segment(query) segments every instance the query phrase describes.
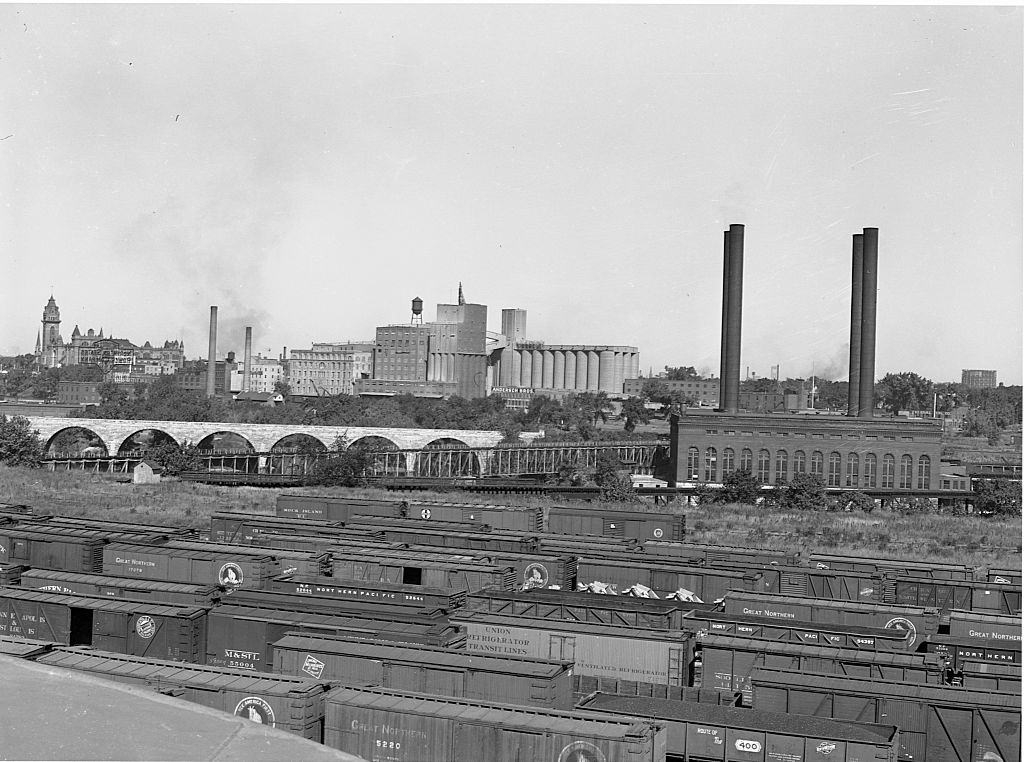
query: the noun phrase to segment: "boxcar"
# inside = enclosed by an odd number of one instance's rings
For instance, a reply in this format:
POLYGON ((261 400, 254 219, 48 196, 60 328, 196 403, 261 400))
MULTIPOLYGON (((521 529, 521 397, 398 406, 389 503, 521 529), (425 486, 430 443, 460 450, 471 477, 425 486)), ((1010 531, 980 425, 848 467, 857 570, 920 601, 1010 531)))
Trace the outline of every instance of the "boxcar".
POLYGON ((353 515, 403 516, 404 501, 366 499, 327 495, 295 493, 285 493, 278 496, 276 504, 276 515, 280 517, 321 520, 335 522, 346 522, 353 515))
POLYGON ((943 617, 947 617, 952 610, 987 614, 1019 615, 1021 611, 1021 586, 1017 584, 1003 584, 980 581, 928 579, 898 576, 893 580, 894 592, 891 602, 898 604, 917 605, 938 608, 943 617))
POLYGON ((269 551, 250 548, 229 553, 213 550, 141 545, 122 543, 112 543, 102 547, 102 573, 118 576, 197 584, 219 584, 232 588, 244 586, 259 587, 271 578, 284 572, 282 565, 269 551))
POLYGON ((724 610, 729 613, 771 617, 783 620, 800 620, 827 623, 840 623, 853 626, 880 627, 898 630, 907 630, 910 634, 910 646, 915 646, 937 633, 940 623, 939 612, 933 608, 849 601, 815 600, 799 597, 752 593, 743 591, 732 591, 726 595, 723 604, 724 610))
POLYGON ((242 670, 219 668, 131 656, 90 649, 59 647, 35 660, 41 664, 88 673, 116 682, 149 688, 195 703, 254 720, 262 724, 288 731, 317 742, 323 741, 324 696, 328 686, 313 679, 281 675, 255 674, 242 670))
POLYGON ((709 704, 645 698, 634 698, 597 693, 586 697, 577 705, 582 709, 649 718, 667 727, 667 762, 705 762, 709 760, 747 760, 759 762, 890 762, 896 759, 899 733, 895 726, 832 720, 734 708, 709 704))
POLYGON ((450 762, 519 762, 537 760, 627 762, 665 762, 665 729, 649 721, 590 712, 545 710, 379 689, 340 687, 327 694, 325 744, 375 762, 424 762, 429 759, 450 762))
POLYGON ((614 510, 577 506, 554 506, 547 510, 547 532, 574 535, 592 535, 635 539, 641 542, 648 540, 682 541, 685 537, 685 514, 614 510))
POLYGON ((380 548, 384 549, 404 547, 404 544, 373 537, 369 535, 356 537, 339 535, 329 536, 321 534, 315 535, 309 535, 293 533, 281 533, 273 531, 262 531, 253 535, 249 545, 253 547, 271 549, 275 551, 282 550, 309 552, 319 552, 331 547, 380 548))
POLYGON ((970 638, 964 636, 936 635, 924 644, 924 651, 940 655, 952 669, 958 669, 966 661, 981 661, 1011 664, 1021 664, 1021 646, 1019 641, 970 638))
POLYGON ((1020 567, 1016 568, 989 568, 987 574, 986 579, 990 582, 1001 584, 1011 584, 1022 585, 1022 571, 1020 567))
POLYGON ((93 532, 58 534, 39 531, 38 528, 20 528, 16 526, 0 526, 0 556, 6 565, 18 565, 74 572, 97 573, 102 572, 102 553, 107 541, 93 532))
MULTIPOLYGON (((316 551, 275 549, 271 554, 281 567, 281 573, 293 573, 317 575, 326 573, 330 567, 330 560, 325 553, 316 551)), ((207 542, 172 539, 164 543, 165 547, 184 551, 217 552, 228 558, 232 558, 235 554, 248 554, 258 557, 266 555, 265 551, 240 544, 207 542)))
POLYGON ((993 614, 973 613, 954 611, 949 614, 949 635, 988 640, 998 640, 1005 641, 1020 648, 1022 639, 1022 616, 1006 616, 993 614))
POLYGON ((991 690, 1015 693, 1021 695, 1021 664, 1001 664, 988 661, 968 660, 962 660, 959 668, 953 675, 954 683, 969 689, 991 690))
POLYGON ((883 558, 815 553, 808 556, 807 564, 816 568, 862 572, 870 574, 877 572, 892 571, 897 574, 921 578, 963 580, 974 580, 974 567, 957 564, 919 562, 896 558, 883 558))
POLYGON ((875 651, 712 635, 700 638, 699 677, 695 668, 695 684, 731 695, 742 694, 745 706, 750 706, 752 698, 749 677, 754 667, 768 667, 808 673, 831 674, 918 683, 944 684, 944 664, 936 654, 875 651))
POLYGON ((710 566, 720 563, 747 563, 753 567, 778 564, 787 565, 795 565, 799 563, 799 553, 788 553, 763 549, 683 542, 648 540, 642 546, 645 554, 655 556, 665 556, 677 559, 692 559, 703 562, 710 566))
POLYGON ((401 643, 383 643, 362 639, 291 633, 273 644, 274 671, 283 674, 311 677, 350 685, 359 683, 401 690, 410 690, 431 694, 559 709, 573 708, 573 662, 508 656, 495 657, 480 653, 401 643))
POLYGON ((453 556, 447 561, 411 552, 388 551, 385 555, 378 551, 361 552, 349 550, 342 557, 334 556, 331 576, 339 580, 347 580, 396 583, 437 588, 450 588, 458 590, 471 590, 489 586, 510 590, 518 586, 518 575, 516 569, 510 566, 500 566, 483 562, 475 558, 453 556))
POLYGON ((0 634, 57 642, 66 645, 85 645, 122 653, 184 661, 202 661, 206 642, 207 609, 193 606, 142 602, 102 597, 68 595, 11 587, 0 588, 0 634))
POLYGON ((682 588, 696 595, 699 602, 716 601, 732 589, 749 590, 759 590, 763 571, 742 571, 713 569, 674 563, 668 558, 649 559, 645 558, 600 557, 581 554, 577 564, 577 576, 580 583, 587 584, 596 581, 616 586, 620 592, 636 584, 647 586, 663 597, 682 588))
POLYGON ((157 580, 127 578, 98 574, 84 574, 37 569, 30 569, 22 574, 20 584, 24 588, 69 594, 108 597, 202 606, 209 606, 221 598, 224 591, 220 586, 165 582, 157 580))
POLYGON ((1020 694, 972 690, 954 687, 888 682, 857 678, 800 674, 787 671, 758 668, 751 675, 755 709, 832 718, 838 716, 868 722, 895 721, 900 728, 899 759, 908 762, 945 762, 949 760, 1001 760, 1005 762, 1019 762, 1021 745, 1020 694))
POLYGON ((335 614, 239 605, 221 604, 210 612, 205 663, 212 666, 222 666, 269 672, 273 665, 273 644, 290 632, 313 633, 368 638, 384 641, 406 642, 446 647, 462 645, 463 633, 445 620, 432 620, 422 617, 389 613, 378 616, 372 612, 335 614))
POLYGON ((487 551, 538 552, 540 548, 540 542, 536 537, 525 533, 511 533, 495 535, 484 529, 467 529, 468 525, 448 522, 438 526, 417 522, 413 525, 397 527, 391 525, 395 520, 390 520, 388 527, 369 523, 349 523, 345 526, 353 531, 364 531, 369 536, 378 536, 388 541, 415 545, 487 551))
POLYGON ((911 634, 905 630, 836 623, 778 619, 770 617, 711 611, 691 611, 684 614, 683 627, 693 631, 700 637, 709 634, 724 635, 763 640, 875 651, 911 652, 911 634))
POLYGON ((228 511, 219 511, 211 514, 209 539, 214 542, 251 544, 254 536, 267 531, 282 534, 294 534, 338 536, 350 536, 355 533, 345 530, 341 522, 307 519, 283 518, 277 516, 228 511))
POLYGON ((353 613, 364 613, 369 609, 379 616, 393 615, 404 616, 414 616, 433 619, 445 616, 448 610, 438 607, 430 608, 423 604, 417 605, 408 599, 400 601, 396 599, 382 598, 375 601, 346 599, 342 597, 314 596, 301 596, 291 592, 263 590, 240 590, 232 592, 229 602, 234 605, 257 606, 269 608, 307 611, 328 614, 349 615, 353 613))
POLYGON ((92 518, 60 516, 56 515, 47 518, 46 526, 54 528, 59 527, 66 527, 90 529, 110 534, 111 539, 120 539, 117 535, 124 537, 141 533, 150 534, 158 538, 162 536, 183 539, 194 538, 198 536, 197 530, 189 528, 137 522, 123 522, 92 518))
POLYGON ((502 591, 489 588, 471 592, 466 600, 467 610, 480 610, 508 616, 524 616, 532 618, 563 620, 662 630, 684 628, 685 612, 696 610, 713 610, 713 604, 691 603, 672 600, 651 599, 627 596, 614 596, 544 589, 533 589, 518 591, 502 591))
MULTIPOLYGON (((466 649, 497 655, 527 656, 537 658, 576 661, 575 671, 577 675, 605 678, 611 681, 665 685, 689 686, 694 643, 691 633, 675 630, 653 630, 557 620, 498 615, 479 611, 471 612, 459 611, 450 615, 450 621, 465 629, 466 649)), ((636 693, 635 687, 629 687, 625 692, 636 693)))
POLYGON ((455 503, 442 501, 410 500, 406 505, 403 516, 414 520, 419 518, 425 525, 434 521, 459 522, 466 524, 484 524, 494 529, 521 532, 544 531, 544 513, 542 508, 513 505, 497 505, 482 503, 455 503))
POLYGON ((382 582, 348 581, 327 577, 312 577, 300 575, 282 575, 271 580, 267 587, 269 591, 291 594, 300 598, 324 599, 342 604, 359 605, 365 610, 378 606, 387 607, 402 607, 415 610, 428 610, 441 609, 449 611, 459 608, 466 602, 466 591, 449 588, 438 588, 382 582))
POLYGON ((0 565, 0 585, 16 585, 20 584, 21 577, 31 567, 23 565, 0 565))

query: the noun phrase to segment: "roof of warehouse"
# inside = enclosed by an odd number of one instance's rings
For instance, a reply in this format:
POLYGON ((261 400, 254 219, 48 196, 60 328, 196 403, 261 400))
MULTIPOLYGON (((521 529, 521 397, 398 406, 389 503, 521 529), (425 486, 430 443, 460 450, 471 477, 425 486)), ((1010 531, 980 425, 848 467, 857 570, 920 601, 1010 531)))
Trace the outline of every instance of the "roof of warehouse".
POLYGON ((0 655, 0 671, 4 678, 4 690, 19 699, 0 704, 0 747, 5 758, 27 760, 206 760, 250 762, 269 762, 286 759, 308 762, 364 762, 361 758, 332 749, 283 730, 275 729, 223 712, 173 698, 148 690, 0 655))
POLYGON ((714 704, 641 697, 634 697, 597 693, 587 698, 583 708, 665 720, 696 723, 827 738, 836 740, 878 742, 892 739, 898 730, 893 726, 834 720, 816 717, 721 706, 714 704))

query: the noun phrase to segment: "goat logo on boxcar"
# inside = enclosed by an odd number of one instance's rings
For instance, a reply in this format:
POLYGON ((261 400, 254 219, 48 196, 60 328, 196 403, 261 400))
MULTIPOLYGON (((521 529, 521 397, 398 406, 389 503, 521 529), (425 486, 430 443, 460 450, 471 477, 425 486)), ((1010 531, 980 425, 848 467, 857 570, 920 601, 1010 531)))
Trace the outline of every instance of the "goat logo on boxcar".
POLYGON ((274 726, 276 717, 272 708, 264 699, 257 697, 246 697, 239 702, 234 710, 234 714, 265 725, 274 726))
POLYGON ((607 762, 606 757, 602 751, 596 746, 591 743, 584 741, 576 741, 569 744, 562 749, 559 755, 557 762, 607 762))
POLYGON ((221 585, 230 588, 234 588, 240 586, 243 581, 243 573, 241 568, 237 563, 229 562, 223 565, 219 571, 218 578, 221 585))
POLYGON ((138 635, 144 639, 148 639, 152 638, 156 631, 156 625, 154 619, 147 615, 143 615, 136 620, 135 629, 138 635))
POLYGON ((546 567, 539 563, 532 563, 525 568, 524 573, 524 578, 523 589, 542 588, 546 587, 548 583, 549 577, 546 567))
POLYGON ((653 536, 658 539, 661 539, 664 535, 664 531, 661 527, 653 529, 653 536))
POLYGON ((917 634, 916 627, 908 618, 898 616, 891 619, 884 625, 885 628, 900 631, 907 631, 911 634, 908 640, 908 646, 911 646, 915 643, 917 634))

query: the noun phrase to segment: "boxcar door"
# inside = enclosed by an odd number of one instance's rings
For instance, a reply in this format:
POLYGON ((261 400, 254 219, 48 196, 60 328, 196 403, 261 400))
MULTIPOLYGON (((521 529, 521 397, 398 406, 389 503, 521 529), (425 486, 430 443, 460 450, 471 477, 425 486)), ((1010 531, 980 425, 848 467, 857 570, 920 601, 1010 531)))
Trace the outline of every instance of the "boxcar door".
POLYGON ((91 645, 96 648, 123 654, 128 653, 127 624, 128 615, 123 612, 118 612, 95 610, 93 614, 92 639, 91 645))

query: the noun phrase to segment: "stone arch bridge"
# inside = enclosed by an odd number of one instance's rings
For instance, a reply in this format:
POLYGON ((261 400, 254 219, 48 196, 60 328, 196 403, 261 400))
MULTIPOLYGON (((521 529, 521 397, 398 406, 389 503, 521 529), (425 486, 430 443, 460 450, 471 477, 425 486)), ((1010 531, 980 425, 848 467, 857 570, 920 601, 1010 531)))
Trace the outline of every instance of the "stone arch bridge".
POLYGON ((171 438, 179 445, 196 444, 215 434, 234 434, 244 439, 255 452, 269 452, 285 438, 297 434, 308 435, 330 449, 337 437, 342 436, 351 444, 363 438, 375 437, 387 440, 401 450, 421 450, 434 443, 443 442, 471 448, 491 449, 503 438, 500 431, 316 426, 236 423, 40 417, 28 417, 31 427, 38 431, 47 451, 58 434, 69 429, 84 429, 100 439, 109 455, 117 455, 126 441, 136 434, 145 431, 160 432, 171 438))

